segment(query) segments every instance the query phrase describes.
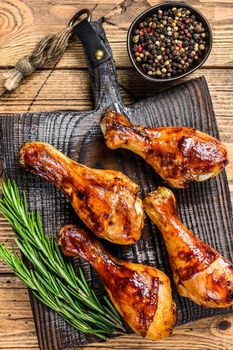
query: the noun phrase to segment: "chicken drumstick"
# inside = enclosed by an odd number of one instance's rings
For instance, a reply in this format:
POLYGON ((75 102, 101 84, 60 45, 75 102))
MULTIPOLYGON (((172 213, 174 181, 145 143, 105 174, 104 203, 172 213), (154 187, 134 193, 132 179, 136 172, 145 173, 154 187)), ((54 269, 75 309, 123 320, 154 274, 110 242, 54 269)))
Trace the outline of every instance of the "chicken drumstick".
POLYGON ((85 231, 73 225, 67 225, 61 229, 59 236, 59 244, 61 245, 63 253, 68 256, 79 256, 88 261, 97 272, 104 285, 109 296, 118 311, 134 332, 149 339, 156 340, 171 335, 176 321, 176 309, 175 304, 172 299, 172 293, 169 278, 162 272, 153 267, 127 262, 114 257, 92 236, 85 231))
POLYGON ((232 263, 223 257, 215 250, 198 238, 182 224, 177 215, 176 208, 176 201, 172 191, 164 187, 159 187, 157 190, 148 194, 144 201, 144 205, 147 213, 155 224, 156 224, 162 233, 168 253, 171 267, 173 271, 174 281, 181 296, 188 297, 196 303, 203 306, 218 308, 233 306, 233 267, 232 263))
POLYGON ((221 142, 213 137, 192 128, 186 127, 169 127, 149 128, 133 125, 122 115, 116 112, 107 109, 102 115, 100 125, 108 147, 112 149, 125 148, 130 150, 136 153, 146 160, 163 179, 171 186, 175 188, 183 188, 193 181, 204 181, 217 175, 228 164, 227 155, 227 151, 221 142))
POLYGON ((46 179, 62 190, 70 200, 73 207, 76 212, 82 220, 95 234, 112 242, 120 244, 131 244, 136 242, 140 237, 144 221, 144 217, 141 199, 137 195, 139 190, 138 185, 133 182, 126 176, 118 171, 93 169, 77 163, 69 158, 47 143, 37 142, 32 142, 24 145, 20 152, 20 165, 33 174, 37 174, 46 179))

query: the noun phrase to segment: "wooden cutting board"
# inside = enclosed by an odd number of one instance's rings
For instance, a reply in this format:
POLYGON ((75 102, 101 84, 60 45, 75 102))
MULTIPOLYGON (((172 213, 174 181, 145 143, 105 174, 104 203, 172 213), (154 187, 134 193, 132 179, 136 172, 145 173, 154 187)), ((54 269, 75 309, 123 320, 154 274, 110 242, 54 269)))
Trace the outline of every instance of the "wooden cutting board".
MULTIPOLYGON (((42 215, 45 231, 50 235, 56 235, 62 225, 70 223, 80 223, 69 203, 61 192, 40 178, 29 174, 20 169, 18 165, 18 154, 22 144, 28 141, 43 141, 51 144, 75 160, 91 167, 120 170, 140 185, 142 198, 150 191, 154 189, 164 181, 140 158, 129 151, 123 150, 112 151, 106 148, 99 124, 100 115, 103 109, 109 106, 127 115, 132 122, 147 126, 188 126, 196 128, 219 138, 219 134, 207 85, 205 79, 201 78, 191 81, 152 97, 141 101, 129 107, 123 105, 119 91, 114 60, 110 59, 94 70, 88 62, 96 109, 92 111, 86 112, 69 112, 39 113, 5 116, 0 121, 0 130, 2 142, 2 153, 6 177, 15 179, 21 189, 26 191, 30 208, 39 210, 42 215)), ((225 171, 220 176, 207 182, 192 184, 188 189, 175 191, 178 203, 179 212, 184 223, 202 239, 208 243, 229 259, 233 260, 233 253, 231 249, 233 241, 231 215, 232 211, 229 191, 225 171)), ((41 350, 61 350, 67 348, 75 348, 82 344, 96 340, 91 336, 82 334, 67 324, 56 314, 45 307, 30 293, 31 302, 40 346, 41 350)), ((136 245, 128 246, 118 246, 103 242, 113 253, 127 260, 156 266, 171 276, 167 255, 160 233, 147 217, 141 240, 136 245)), ((178 311, 178 325, 205 317, 232 312, 232 309, 207 309, 199 306, 184 298, 180 298, 174 289, 174 297, 177 303, 178 311)), ((105 293, 94 271, 90 269, 89 264, 75 258, 74 267, 81 265, 90 284, 100 297, 105 293)), ((100 21, 93 24, 110 50, 100 21)))

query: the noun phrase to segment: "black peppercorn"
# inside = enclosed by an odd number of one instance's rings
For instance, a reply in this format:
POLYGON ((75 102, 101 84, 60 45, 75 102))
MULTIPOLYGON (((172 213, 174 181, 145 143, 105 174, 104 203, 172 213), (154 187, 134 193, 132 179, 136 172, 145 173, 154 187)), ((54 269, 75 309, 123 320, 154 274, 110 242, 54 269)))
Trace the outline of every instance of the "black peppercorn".
POLYGON ((197 17, 184 7, 178 9, 174 7, 163 11, 160 9, 150 16, 144 19, 133 32, 132 41, 132 50, 138 63, 146 74, 162 78, 171 77, 184 72, 191 66, 193 62, 199 60, 205 51, 206 47, 206 37, 208 36, 202 23, 195 18, 197 17))

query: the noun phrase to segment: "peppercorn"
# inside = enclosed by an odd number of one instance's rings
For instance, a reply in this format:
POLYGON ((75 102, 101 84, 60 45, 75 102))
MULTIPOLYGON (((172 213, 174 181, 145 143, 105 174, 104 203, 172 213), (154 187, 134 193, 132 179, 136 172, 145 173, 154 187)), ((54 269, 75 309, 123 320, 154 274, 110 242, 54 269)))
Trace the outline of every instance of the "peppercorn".
POLYGON ((163 11, 160 9, 139 23, 137 28, 133 32, 132 39, 132 51, 138 64, 145 73, 151 76, 157 76, 164 78, 180 74, 188 69, 194 61, 201 59, 206 47, 206 41, 207 34, 202 23, 184 7, 179 8, 173 7, 163 11))
POLYGON ((203 44, 199 45, 199 49, 202 50, 206 49, 205 48, 205 46, 206 45, 203 44))
POLYGON ((134 43, 137 43, 139 40, 139 35, 135 35, 137 36, 134 36, 132 40, 133 40, 134 43))

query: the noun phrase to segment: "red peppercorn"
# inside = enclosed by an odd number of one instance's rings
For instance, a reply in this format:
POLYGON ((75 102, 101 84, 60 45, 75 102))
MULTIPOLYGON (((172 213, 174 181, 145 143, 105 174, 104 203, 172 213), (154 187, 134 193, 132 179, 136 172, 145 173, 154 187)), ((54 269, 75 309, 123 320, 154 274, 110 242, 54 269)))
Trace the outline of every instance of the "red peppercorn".
POLYGON ((137 51, 140 53, 143 52, 143 49, 141 45, 138 45, 137 51))
POLYGON ((185 21, 186 25, 187 24, 191 21, 190 20, 188 17, 185 21))
POLYGON ((149 26, 147 29, 147 33, 150 33, 151 29, 149 26))
POLYGON ((145 33, 142 31, 143 30, 139 31, 139 36, 141 36, 145 33))
POLYGON ((183 23, 180 27, 180 28, 183 32, 185 29, 185 25, 183 23))
POLYGON ((187 32, 186 35, 187 39, 188 38, 191 36, 190 32, 187 32))
POLYGON ((177 45, 179 49, 182 47, 182 43, 178 44, 180 45, 177 45))

